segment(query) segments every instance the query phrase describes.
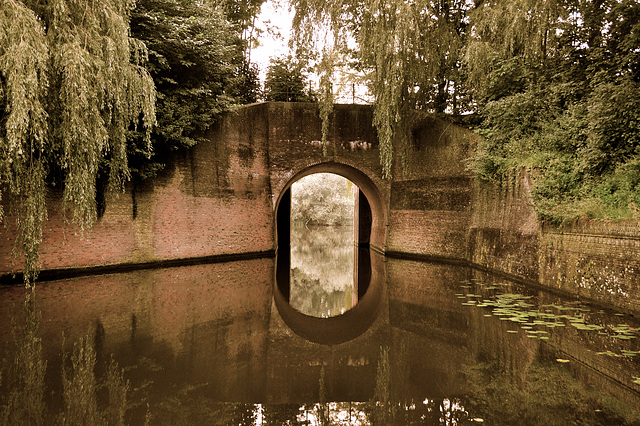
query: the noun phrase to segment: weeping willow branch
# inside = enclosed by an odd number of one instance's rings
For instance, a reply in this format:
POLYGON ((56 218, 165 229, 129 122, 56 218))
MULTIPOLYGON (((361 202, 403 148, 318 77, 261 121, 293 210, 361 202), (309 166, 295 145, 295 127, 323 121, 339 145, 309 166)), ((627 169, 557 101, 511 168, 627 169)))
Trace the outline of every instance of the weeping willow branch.
MULTIPOLYGON (((465 15, 469 6, 465 0, 432 1, 426 0, 405 1, 401 0, 336 0, 329 2, 317 0, 292 0, 296 13, 294 23, 294 40, 302 50, 308 51, 314 47, 318 27, 326 26, 333 31, 333 40, 336 52, 354 42, 357 46, 355 55, 359 68, 365 75, 374 99, 374 112, 373 123, 377 130, 380 144, 380 161, 383 177, 391 178, 394 161, 394 153, 400 154, 400 164, 406 170, 407 140, 412 111, 419 108, 441 113, 452 104, 455 111, 458 107, 457 98, 459 94, 456 83, 463 79, 458 72, 466 25, 465 15), (394 142, 401 144, 394 148, 394 142)), ((326 49, 321 57, 328 55, 326 49)))
POLYGON ((10 196, 16 210, 19 248, 13 252, 24 254, 24 284, 31 285, 37 277, 43 221, 46 217, 46 181, 50 166, 62 171, 64 178, 63 204, 73 210, 73 222, 83 231, 91 227, 96 219, 96 176, 101 162, 108 161, 110 189, 118 189, 129 176, 126 154, 125 132, 130 125, 137 126, 140 120, 146 131, 148 145, 151 127, 155 124, 155 90, 153 81, 139 62, 145 58, 144 47, 132 40, 129 34, 129 15, 133 2, 126 0, 48 0, 36 4, 25 0, 2 0, 0 11, 0 85, 0 189, 10 196))
POLYGON ((334 56, 325 51, 323 54, 319 69, 320 73, 320 104, 319 106, 320 116, 322 123, 322 147, 324 157, 328 154, 327 144, 328 138, 330 119, 333 112, 333 105, 334 101, 332 80, 334 64, 334 56))

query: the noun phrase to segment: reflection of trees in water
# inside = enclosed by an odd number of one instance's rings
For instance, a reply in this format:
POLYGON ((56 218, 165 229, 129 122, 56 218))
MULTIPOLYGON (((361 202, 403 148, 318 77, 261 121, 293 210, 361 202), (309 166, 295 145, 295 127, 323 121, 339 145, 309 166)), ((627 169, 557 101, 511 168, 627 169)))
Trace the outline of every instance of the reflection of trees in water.
POLYGON ((61 374, 63 404, 47 404, 45 394, 48 390, 45 381, 47 363, 44 358, 39 330, 41 314, 35 299, 35 289, 26 291, 23 313, 25 318, 12 318, 12 330, 14 338, 14 352, 3 354, 8 356, 10 361, 5 358, 0 366, 0 425, 49 424, 72 425, 76 424, 99 425, 103 424, 116 425, 125 424, 125 413, 130 403, 128 396, 130 388, 129 381, 124 379, 124 372, 112 358, 108 366, 100 365, 96 348, 99 338, 97 329, 95 339, 88 335, 73 344, 73 350, 70 354, 63 352, 63 362, 61 374))
POLYGON ((354 239, 352 226, 337 226, 305 227, 292 228, 291 237, 291 280, 290 303, 294 308, 308 315, 320 317, 335 316, 353 307, 354 281, 354 239))

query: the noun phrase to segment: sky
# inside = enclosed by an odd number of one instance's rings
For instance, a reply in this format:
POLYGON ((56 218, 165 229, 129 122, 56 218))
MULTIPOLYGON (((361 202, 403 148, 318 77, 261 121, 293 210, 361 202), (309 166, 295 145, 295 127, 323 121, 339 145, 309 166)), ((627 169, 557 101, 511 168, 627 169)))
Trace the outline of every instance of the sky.
POLYGON ((260 40, 260 46, 252 50, 252 62, 255 62, 260 67, 260 75, 261 81, 264 81, 269 63, 269 58, 289 54, 288 43, 293 15, 293 11, 289 12, 289 6, 287 1, 279 1, 267 0, 262 6, 259 18, 259 28, 263 31, 260 40), (266 29, 270 25, 279 33, 280 37, 275 36, 266 29))
MULTIPOLYGON (((294 11, 289 11, 289 2, 285 0, 267 0, 262 6, 258 21, 258 28, 263 30, 259 40, 260 46, 252 50, 251 61, 257 64, 260 70, 259 76, 262 83, 264 83, 270 58, 289 54, 288 40, 290 35, 294 11), (267 30, 270 26, 272 31, 267 30)), ((334 75, 334 87, 333 91, 336 103, 371 103, 373 99, 370 95, 366 86, 360 84, 354 85, 346 80, 342 81, 346 75, 338 71, 334 75)), ((319 84, 318 75, 310 75, 311 85, 317 88, 319 84)))

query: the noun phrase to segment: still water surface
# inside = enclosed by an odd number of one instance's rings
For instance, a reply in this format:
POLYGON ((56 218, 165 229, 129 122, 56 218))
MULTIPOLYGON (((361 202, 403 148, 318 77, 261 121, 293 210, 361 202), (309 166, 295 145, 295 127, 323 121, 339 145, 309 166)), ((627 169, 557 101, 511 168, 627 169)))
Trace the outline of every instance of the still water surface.
MULTIPOLYGON (((63 351, 71 352, 73 342, 88 334, 96 346, 98 366, 113 355, 129 381, 127 423, 168 425, 187 424, 361 424, 542 425, 591 424, 636 424, 640 399, 639 319, 526 287, 466 267, 388 258, 372 254, 373 277, 382 294, 373 318, 357 336, 336 345, 315 343, 293 332, 274 304, 274 260, 270 258, 103 275, 44 283, 37 288, 36 297, 42 316, 39 329, 47 362, 46 397, 52 420, 63 405, 60 375, 63 351)), ((8 360, 15 352, 10 326, 11 318, 20 318, 25 289, 18 287, 0 288, 0 340, 8 360)), ((338 299, 352 303, 353 297, 344 293, 338 299)), ((292 290, 292 300, 305 298, 292 290)))

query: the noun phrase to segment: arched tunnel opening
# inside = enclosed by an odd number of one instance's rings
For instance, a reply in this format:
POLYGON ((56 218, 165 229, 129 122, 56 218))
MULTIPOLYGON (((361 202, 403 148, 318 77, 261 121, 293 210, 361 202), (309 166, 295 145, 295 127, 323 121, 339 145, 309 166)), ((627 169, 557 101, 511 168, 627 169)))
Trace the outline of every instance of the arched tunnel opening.
MULTIPOLYGON (((296 309, 309 315, 322 317, 339 315, 352 308, 364 297, 371 281, 371 262, 370 251, 372 228, 372 212, 370 203, 361 188, 351 181, 343 177, 333 176, 346 182, 348 187, 347 196, 351 211, 342 209, 342 214, 351 215, 350 222, 341 226, 330 226, 325 223, 317 226, 309 225, 313 212, 309 205, 308 198, 315 196, 304 192, 315 190, 301 184, 306 179, 321 177, 327 173, 309 175, 300 179, 297 186, 295 180, 281 195, 276 211, 277 249, 276 280, 278 289, 284 299, 296 309), (319 313, 317 304, 332 305, 319 313), (336 286, 351 281, 352 288, 338 287, 336 286), (311 287, 324 287, 320 292, 311 287), (301 302, 301 297, 309 300, 301 302), (332 302, 323 299, 336 299, 332 302), (306 210, 300 214, 300 209, 306 210), (344 299, 344 303, 338 299, 344 299)), ((337 210, 327 198, 335 198, 335 194, 345 190, 341 187, 329 188, 316 186, 316 191, 325 193, 315 202, 324 203, 322 211, 326 219, 328 211, 337 210), (327 191, 331 193, 332 197, 327 197, 327 191)), ((334 214, 329 221, 337 220, 334 214)))

